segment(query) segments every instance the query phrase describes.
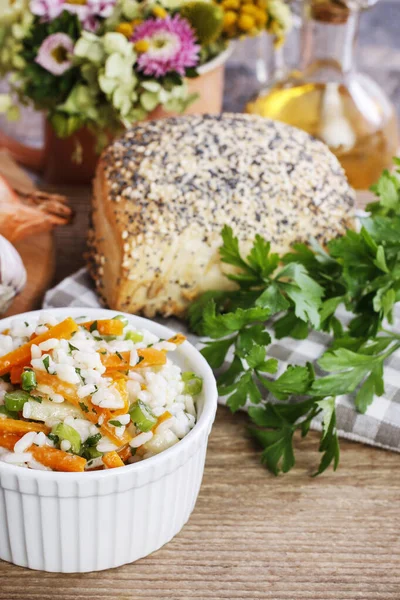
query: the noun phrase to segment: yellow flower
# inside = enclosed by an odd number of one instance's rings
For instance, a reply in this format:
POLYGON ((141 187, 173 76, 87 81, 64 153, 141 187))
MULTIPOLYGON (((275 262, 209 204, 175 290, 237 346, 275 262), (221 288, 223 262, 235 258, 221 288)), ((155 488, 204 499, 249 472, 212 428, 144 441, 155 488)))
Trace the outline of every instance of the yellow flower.
POLYGON ((224 15, 224 19, 223 26, 224 31, 229 32, 229 31, 235 24, 238 18, 237 14, 235 12, 231 11, 226 11, 224 15))
POLYGON ((223 31, 226 38, 239 38, 245 35, 256 35, 263 30, 267 30, 275 39, 274 43, 277 45, 284 41, 286 33, 290 30, 291 24, 291 10, 284 0, 212 0, 221 6, 224 12, 223 31))
POLYGON ((133 32, 133 28, 132 23, 126 22, 121 22, 117 27, 115 32, 120 33, 124 35, 128 39, 132 36, 133 32))
POLYGON ((239 17, 238 22, 238 26, 240 30, 244 32, 248 32, 252 31, 255 27, 255 20, 252 16, 242 13, 239 17))
POLYGON ((247 14, 252 16, 256 16, 259 10, 257 7, 252 4, 246 4, 241 7, 241 13, 243 14, 247 14))
POLYGON ((262 26, 262 27, 266 25, 268 18, 265 10, 258 8, 256 13, 255 16, 256 21, 258 26, 262 26))
POLYGON ((143 53, 147 51, 148 50, 150 46, 149 42, 144 39, 137 41, 134 46, 135 50, 139 53, 143 53))
POLYGON ((240 7, 240 1, 238 0, 223 0, 222 5, 223 9, 226 10, 238 10, 240 7))
POLYGON ((156 5, 152 8, 152 12, 155 17, 163 19, 166 18, 168 13, 167 12, 164 8, 158 5, 156 5))

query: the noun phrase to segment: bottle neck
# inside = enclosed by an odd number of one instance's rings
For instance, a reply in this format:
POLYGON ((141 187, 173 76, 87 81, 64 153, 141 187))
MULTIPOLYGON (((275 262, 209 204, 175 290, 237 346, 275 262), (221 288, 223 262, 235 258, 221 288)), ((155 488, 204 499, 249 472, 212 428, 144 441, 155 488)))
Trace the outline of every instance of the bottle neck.
POLYGON ((354 69, 354 49, 358 30, 359 16, 359 11, 351 11, 339 18, 329 18, 329 14, 315 14, 306 1, 301 36, 301 44, 302 70, 313 70, 320 65, 336 70, 341 74, 347 73, 354 69))

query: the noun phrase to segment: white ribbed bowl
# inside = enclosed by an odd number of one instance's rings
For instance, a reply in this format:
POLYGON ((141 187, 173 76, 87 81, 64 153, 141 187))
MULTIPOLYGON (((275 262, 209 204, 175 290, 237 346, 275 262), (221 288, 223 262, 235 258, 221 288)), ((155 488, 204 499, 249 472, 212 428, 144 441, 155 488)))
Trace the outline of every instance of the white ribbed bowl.
MULTIPOLYGON (((173 353, 173 360, 186 370, 192 370, 204 378, 203 390, 197 400, 198 420, 191 432, 177 444, 156 456, 123 468, 87 473, 61 473, 31 470, 0 462, 0 559, 28 568, 53 572, 85 572, 108 569, 135 561, 157 550, 174 537, 187 521, 195 505, 202 479, 208 438, 215 416, 217 404, 217 390, 213 373, 202 355, 186 341, 173 353)), ((74 308, 47 310, 59 318, 86 315, 91 319, 108 318, 120 313, 100 309, 74 308)), ((135 326, 146 329, 160 337, 167 338, 174 334, 168 328, 143 318, 125 315, 135 326)), ((13 317, 27 321, 39 312, 31 312, 13 317)), ((0 320, 0 331, 8 328, 11 318, 0 320)))

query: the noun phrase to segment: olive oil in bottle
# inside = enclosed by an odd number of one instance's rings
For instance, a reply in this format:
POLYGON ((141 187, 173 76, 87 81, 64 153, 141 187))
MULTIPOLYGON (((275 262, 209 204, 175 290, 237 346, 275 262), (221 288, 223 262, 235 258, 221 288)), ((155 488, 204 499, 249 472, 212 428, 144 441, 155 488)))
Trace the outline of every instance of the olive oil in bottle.
POLYGON ((353 6, 351 10, 344 5, 339 13, 337 4, 333 12, 328 11, 331 5, 329 1, 325 3, 323 11, 316 9, 315 0, 305 0, 301 40, 302 51, 299 70, 295 70, 273 84, 247 105, 247 112, 278 120, 300 128, 326 143, 336 155, 344 168, 351 185, 358 189, 365 189, 375 182, 384 168, 390 167, 398 146, 398 133, 395 110, 381 89, 368 77, 356 71, 353 59, 353 47, 358 25, 359 11, 353 6))

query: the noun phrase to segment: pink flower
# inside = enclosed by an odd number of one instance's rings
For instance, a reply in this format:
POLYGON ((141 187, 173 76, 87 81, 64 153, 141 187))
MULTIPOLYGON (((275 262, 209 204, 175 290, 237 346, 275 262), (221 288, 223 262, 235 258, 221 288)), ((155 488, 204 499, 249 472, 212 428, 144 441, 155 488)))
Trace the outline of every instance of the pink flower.
POLYGON ((188 22, 177 14, 173 17, 168 16, 164 19, 150 19, 137 26, 132 37, 134 43, 144 39, 148 44, 148 49, 138 55, 138 67, 146 75, 161 77, 170 72, 176 72, 183 76, 186 68, 196 66, 199 59, 198 54, 201 47, 195 43, 195 35, 188 22))
POLYGON ((116 4, 116 0, 83 0, 83 3, 70 2, 63 0, 30 0, 30 9, 33 14, 41 17, 45 21, 50 21, 58 17, 64 10, 77 15, 82 24, 85 29, 95 30, 98 24, 97 17, 106 18, 110 16, 116 4))
POLYGON ((78 4, 66 2, 63 3, 63 10, 67 10, 68 12, 76 14, 86 30, 94 31, 97 27, 98 23, 96 19, 97 17, 106 18, 110 16, 116 4, 116 0, 86 0, 85 4, 78 4))
POLYGON ((38 54, 35 60, 39 65, 49 72, 56 76, 60 76, 66 72, 71 67, 72 63, 69 56, 73 53, 74 43, 72 39, 65 33, 57 33, 49 36, 44 40, 39 49, 38 54))
POLYGON ((31 0, 30 5, 30 9, 33 14, 41 17, 45 20, 52 20, 59 16, 63 9, 64 0, 31 0))

